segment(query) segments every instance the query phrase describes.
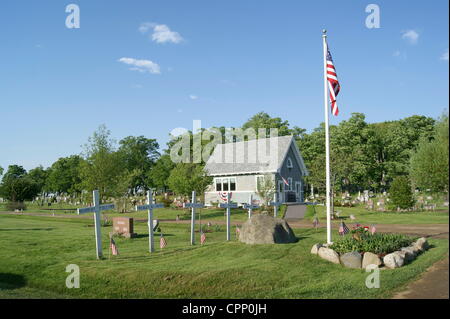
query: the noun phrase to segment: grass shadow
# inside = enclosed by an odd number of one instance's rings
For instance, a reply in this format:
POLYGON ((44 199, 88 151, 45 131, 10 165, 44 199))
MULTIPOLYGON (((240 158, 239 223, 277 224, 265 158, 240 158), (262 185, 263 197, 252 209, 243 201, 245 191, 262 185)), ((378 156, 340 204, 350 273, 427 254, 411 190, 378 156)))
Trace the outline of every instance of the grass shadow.
POLYGON ((0 231, 50 231, 54 229, 55 228, 13 228, 1 229, 0 227, 0 231))
POLYGON ((17 289, 25 286, 27 282, 24 276, 15 274, 7 273, 0 273, 0 289, 11 290, 13 289, 17 289))

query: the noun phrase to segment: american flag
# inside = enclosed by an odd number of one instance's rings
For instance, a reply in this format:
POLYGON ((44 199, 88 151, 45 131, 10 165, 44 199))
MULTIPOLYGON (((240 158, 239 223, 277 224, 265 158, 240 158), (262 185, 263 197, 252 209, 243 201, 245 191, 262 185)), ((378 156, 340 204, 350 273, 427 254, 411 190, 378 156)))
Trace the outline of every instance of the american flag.
POLYGON ((332 114, 336 116, 338 115, 339 111, 336 101, 336 98, 339 93, 340 89, 340 85, 337 76, 332 57, 330 52, 327 47, 327 54, 326 58, 327 68, 327 78, 329 86, 331 104, 332 114))
POLYGON ((317 228, 319 224, 319 220, 317 216, 315 216, 313 221, 313 225, 316 229, 317 228))
POLYGON ((110 248, 112 252, 112 255, 117 255, 119 254, 118 249, 115 242, 111 236, 110 239, 110 248))
POLYGON ((339 229, 339 233, 342 237, 343 236, 349 232, 349 228, 347 226, 344 222, 341 222, 340 225, 339 229))
POLYGON ((287 180, 283 177, 281 176, 282 179, 284 183, 288 186, 289 186, 289 184, 287 180))
POLYGON ((240 227, 238 226, 236 226, 236 237, 238 237, 240 233, 240 227))
POLYGON ((372 224, 371 227, 371 233, 372 235, 375 234, 376 230, 376 228, 374 224, 372 224))
POLYGON ((204 232, 201 233, 200 242, 202 246, 206 241, 206 236, 204 232))
POLYGON ((162 233, 161 232, 160 241, 160 247, 162 250, 165 246, 166 247, 167 244, 165 239, 162 233))

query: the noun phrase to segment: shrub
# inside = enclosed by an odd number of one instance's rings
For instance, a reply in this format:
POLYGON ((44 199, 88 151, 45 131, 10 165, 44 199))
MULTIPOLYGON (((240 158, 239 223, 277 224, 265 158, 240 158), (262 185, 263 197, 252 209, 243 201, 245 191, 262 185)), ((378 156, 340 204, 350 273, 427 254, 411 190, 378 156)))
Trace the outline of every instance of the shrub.
POLYGON ((26 210, 26 206, 24 202, 8 202, 6 205, 6 209, 9 211, 22 210, 26 210))
POLYGON ((400 176, 395 178, 391 185, 390 192, 390 199, 392 204, 394 208, 398 207, 402 209, 408 209, 413 207, 415 203, 412 190, 411 184, 409 178, 405 176, 400 176))
POLYGON ((361 237, 361 240, 354 239, 353 237, 346 237, 335 242, 333 244, 330 248, 341 254, 353 251, 356 251, 362 253, 367 252, 371 252, 376 254, 383 255, 388 254, 397 250, 403 247, 408 246, 416 239, 411 237, 400 234, 388 234, 376 233, 374 234, 367 234, 361 237))

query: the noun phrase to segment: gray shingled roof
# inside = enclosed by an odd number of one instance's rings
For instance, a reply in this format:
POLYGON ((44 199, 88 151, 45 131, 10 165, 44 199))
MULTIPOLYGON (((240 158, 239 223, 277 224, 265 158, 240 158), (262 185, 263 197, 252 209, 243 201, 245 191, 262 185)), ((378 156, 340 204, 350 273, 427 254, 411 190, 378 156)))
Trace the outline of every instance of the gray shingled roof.
POLYGON ((206 164, 205 169, 208 175, 212 176, 238 174, 273 173, 278 172, 283 163, 292 141, 297 154, 296 158, 304 173, 307 174, 307 171, 304 165, 303 160, 292 136, 284 136, 280 137, 275 137, 264 139, 232 143, 218 144, 206 164), (266 148, 267 159, 262 156, 257 155, 259 150, 263 155, 266 148), (268 152, 273 149, 277 149, 277 152, 268 152))

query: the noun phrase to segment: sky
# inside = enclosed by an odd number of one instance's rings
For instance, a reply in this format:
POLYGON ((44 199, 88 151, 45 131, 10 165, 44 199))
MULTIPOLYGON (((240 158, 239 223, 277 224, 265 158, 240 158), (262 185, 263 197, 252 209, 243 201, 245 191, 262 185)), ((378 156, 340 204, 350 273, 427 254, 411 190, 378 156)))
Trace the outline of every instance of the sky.
POLYGON ((372 1, 222 0, 106 1, 100 0, 42 1, 5 0, 0 3, 0 166, 6 168, 14 163, 30 169, 40 165, 47 167, 59 158, 80 153, 88 138, 101 124, 105 124, 117 141, 129 135, 156 138, 163 150, 172 130, 178 128, 192 129, 192 120, 201 120, 203 127, 221 126, 232 127, 240 126, 257 112, 263 111, 310 131, 324 122, 322 29, 328 29, 328 41, 341 86, 338 102, 340 113, 338 117, 330 117, 330 125, 349 118, 352 112, 364 112, 369 123, 399 119, 417 114, 436 118, 448 108, 448 46, 448 1, 372 1), (379 6, 380 28, 368 28, 366 6, 372 3, 379 6), (66 7, 75 3, 80 11, 79 28, 68 28, 66 7))

